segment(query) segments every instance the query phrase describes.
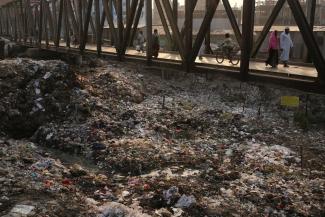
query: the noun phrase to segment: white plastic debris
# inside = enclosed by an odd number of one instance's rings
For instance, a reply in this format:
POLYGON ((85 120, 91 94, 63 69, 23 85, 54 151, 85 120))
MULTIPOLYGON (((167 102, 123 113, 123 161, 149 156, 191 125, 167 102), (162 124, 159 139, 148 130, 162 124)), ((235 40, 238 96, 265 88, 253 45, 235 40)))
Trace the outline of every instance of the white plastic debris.
POLYGON ((39 88, 35 88, 35 94, 38 95, 42 92, 41 91, 39 88))
POLYGON ((184 211, 182 209, 178 208, 172 208, 174 215, 173 213, 173 217, 178 217, 182 216, 182 215, 184 211))
POLYGON ((172 199, 176 196, 174 195, 177 195, 179 190, 178 189, 176 186, 174 186, 165 191, 163 191, 163 196, 164 198, 167 202, 167 204, 170 204, 172 199))
POLYGON ((122 197, 126 197, 130 196, 130 192, 128 191, 123 191, 122 193, 122 197))
POLYGON ((182 196, 178 201, 175 206, 175 207, 180 208, 187 208, 191 207, 196 204, 196 200, 194 196, 193 195, 189 196, 183 195, 182 196))
POLYGON ((51 77, 52 73, 50 72, 45 72, 47 73, 43 76, 43 80, 44 78, 45 80, 51 77))
POLYGON ((22 216, 26 216, 32 214, 32 212, 35 208, 34 206, 24 205, 15 205, 17 206, 13 207, 10 213, 13 214, 17 214, 22 216))
POLYGON ((99 210, 100 214, 96 216, 99 217, 150 217, 149 215, 141 213, 140 211, 133 209, 130 208, 122 204, 114 202, 109 202, 100 207, 99 210))
POLYGON ((46 140, 48 140, 52 138, 53 134, 52 132, 50 133, 46 136, 46 140))

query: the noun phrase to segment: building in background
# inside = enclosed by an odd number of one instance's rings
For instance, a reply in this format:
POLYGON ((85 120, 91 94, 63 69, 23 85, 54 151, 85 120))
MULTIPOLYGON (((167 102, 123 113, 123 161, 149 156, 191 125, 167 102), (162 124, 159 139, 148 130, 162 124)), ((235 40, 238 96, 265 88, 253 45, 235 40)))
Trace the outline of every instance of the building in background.
MULTIPOLYGON (((256 26, 260 26, 264 25, 271 14, 273 9, 277 2, 277 0, 260 0, 256 2, 255 20, 255 24, 256 26)), ((292 14, 292 12, 288 4, 286 2, 280 13, 275 21, 274 25, 276 26, 283 25, 291 26, 296 25, 296 23, 292 14)), ((316 3, 315 24, 317 26, 321 26, 325 25, 325 0, 317 0, 316 3)), ((303 9, 306 13, 307 9, 307 5, 306 0, 299 0, 303 9)))
MULTIPOLYGON (((229 32, 233 31, 223 4, 220 2, 218 7, 214 15, 214 17, 211 23, 211 32, 220 31, 229 32)), ((206 1, 198 1, 198 3, 193 14, 193 30, 194 32, 198 32, 205 15, 206 11, 206 1)), ((183 26, 185 19, 185 9, 184 5, 179 7, 178 18, 178 24, 179 26, 183 26)), ((236 18, 238 24, 240 25, 241 21, 241 8, 238 7, 234 7, 232 8, 236 18)))

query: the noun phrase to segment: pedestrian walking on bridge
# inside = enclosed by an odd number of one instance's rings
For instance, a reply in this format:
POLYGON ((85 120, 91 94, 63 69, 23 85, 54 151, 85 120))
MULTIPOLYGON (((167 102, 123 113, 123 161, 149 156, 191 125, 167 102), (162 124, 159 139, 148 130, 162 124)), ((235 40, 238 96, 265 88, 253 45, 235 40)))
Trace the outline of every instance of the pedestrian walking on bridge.
POLYGON ((293 42, 290 35, 290 31, 289 27, 286 27, 284 32, 281 33, 280 40, 280 47, 282 52, 281 55, 281 61, 283 62, 284 66, 285 67, 289 67, 288 64, 290 53, 290 51, 293 47, 293 42))
POLYGON ((269 44, 268 49, 269 55, 267 60, 266 61, 266 66, 270 65, 273 67, 271 68, 276 68, 278 64, 278 43, 277 32, 276 30, 272 32, 271 31, 271 35, 269 39, 269 44))
POLYGON ((136 49, 138 52, 142 51, 140 52, 144 53, 144 48, 145 38, 142 31, 139 31, 136 41, 136 49))
POLYGON ((156 58, 157 58, 159 54, 160 46, 158 31, 156 28, 154 31, 154 33, 152 37, 152 43, 153 57, 156 58))

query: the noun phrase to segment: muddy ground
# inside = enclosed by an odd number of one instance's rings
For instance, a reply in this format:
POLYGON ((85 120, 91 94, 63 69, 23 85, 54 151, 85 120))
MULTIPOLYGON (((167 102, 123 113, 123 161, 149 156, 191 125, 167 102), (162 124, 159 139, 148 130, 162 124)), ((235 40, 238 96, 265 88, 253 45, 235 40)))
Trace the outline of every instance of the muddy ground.
POLYGON ((60 61, 39 61, 27 59, 0 60, 0 136, 0 196, 0 216, 119 216, 194 216, 325 216, 325 146, 325 96, 262 83, 243 83, 218 74, 208 81, 204 75, 171 71, 162 71, 139 64, 90 59, 85 60, 82 66, 69 65, 60 61), (280 105, 281 96, 299 96, 301 105, 297 108, 288 108, 280 105))

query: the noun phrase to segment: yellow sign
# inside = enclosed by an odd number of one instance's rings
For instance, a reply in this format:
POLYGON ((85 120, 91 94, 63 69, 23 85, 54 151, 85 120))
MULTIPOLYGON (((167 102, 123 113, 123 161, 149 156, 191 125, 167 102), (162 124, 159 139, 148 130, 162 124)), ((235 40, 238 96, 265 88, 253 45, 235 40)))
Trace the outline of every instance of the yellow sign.
POLYGON ((299 97, 295 96, 282 96, 281 99, 281 104, 282 106, 291 107, 299 107, 300 102, 299 97))

